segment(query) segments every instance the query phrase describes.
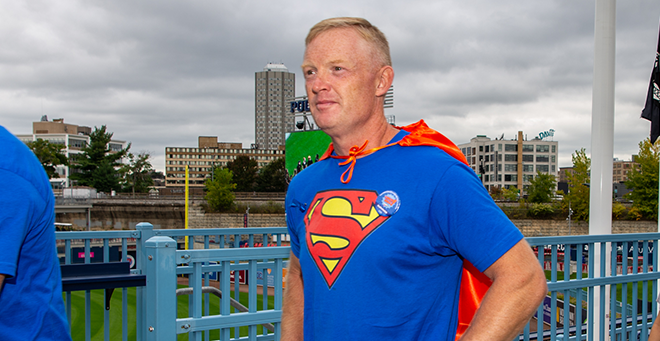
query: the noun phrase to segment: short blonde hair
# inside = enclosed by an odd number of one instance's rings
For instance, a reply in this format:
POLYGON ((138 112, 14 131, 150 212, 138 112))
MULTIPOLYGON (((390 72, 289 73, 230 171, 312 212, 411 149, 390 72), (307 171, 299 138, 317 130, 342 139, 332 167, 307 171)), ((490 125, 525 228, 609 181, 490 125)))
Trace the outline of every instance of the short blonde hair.
POLYGON ((391 61, 389 45, 385 36, 380 30, 365 19, 353 17, 339 17, 326 19, 318 23, 311 28, 305 40, 305 46, 308 46, 314 38, 326 31, 337 28, 353 28, 368 42, 374 45, 376 52, 381 60, 382 66, 386 65, 390 66, 392 65, 391 61))

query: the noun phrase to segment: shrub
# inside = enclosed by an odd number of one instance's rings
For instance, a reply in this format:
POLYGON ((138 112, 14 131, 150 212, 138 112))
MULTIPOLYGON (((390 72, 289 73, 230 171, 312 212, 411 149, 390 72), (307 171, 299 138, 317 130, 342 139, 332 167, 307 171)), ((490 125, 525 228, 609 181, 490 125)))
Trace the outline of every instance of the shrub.
POLYGON ((555 211, 556 211, 554 206, 550 204, 538 203, 533 203, 529 208, 527 213, 529 217, 538 218, 546 218, 551 216, 554 215, 555 211))
POLYGON ((618 202, 617 202, 613 204, 612 209, 612 218, 615 219, 621 219, 625 217, 626 213, 626 207, 622 204, 618 202))
POLYGON ((628 215, 629 219, 636 220, 640 220, 643 218, 643 214, 642 213, 638 208, 634 207, 628 211, 628 215))

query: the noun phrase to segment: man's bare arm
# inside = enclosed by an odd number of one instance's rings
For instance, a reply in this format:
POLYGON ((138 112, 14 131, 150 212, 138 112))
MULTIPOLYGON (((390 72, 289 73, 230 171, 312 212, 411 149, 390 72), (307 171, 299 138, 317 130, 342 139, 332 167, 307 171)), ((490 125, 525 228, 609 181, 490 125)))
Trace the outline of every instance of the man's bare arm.
POLYGON ((291 253, 286 280, 286 288, 284 291, 282 321, 282 334, 281 341, 298 341, 303 340, 304 299, 304 288, 299 260, 293 253, 291 253))
POLYGON ((4 279, 5 279, 5 275, 4 274, 0 274, 0 293, 2 292, 4 279))
POLYGON ((660 321, 659 323, 660 318, 656 318, 651 329, 650 334, 648 338, 648 341, 660 341, 660 321))
POLYGON ((527 242, 522 240, 483 272, 494 281, 485 297, 470 326, 460 340, 465 341, 471 340, 506 341, 511 340, 518 334, 534 313, 547 293, 547 287, 545 275, 527 242))

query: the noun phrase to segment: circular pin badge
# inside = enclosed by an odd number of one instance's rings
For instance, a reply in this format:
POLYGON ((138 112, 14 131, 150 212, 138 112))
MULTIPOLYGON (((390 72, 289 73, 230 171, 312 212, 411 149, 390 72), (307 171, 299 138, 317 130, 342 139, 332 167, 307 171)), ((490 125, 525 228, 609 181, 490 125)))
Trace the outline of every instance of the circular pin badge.
POLYGON ((377 198, 375 203, 375 207, 380 216, 390 216, 396 213, 400 206, 400 200, 398 196, 395 192, 389 190, 380 194, 377 198))

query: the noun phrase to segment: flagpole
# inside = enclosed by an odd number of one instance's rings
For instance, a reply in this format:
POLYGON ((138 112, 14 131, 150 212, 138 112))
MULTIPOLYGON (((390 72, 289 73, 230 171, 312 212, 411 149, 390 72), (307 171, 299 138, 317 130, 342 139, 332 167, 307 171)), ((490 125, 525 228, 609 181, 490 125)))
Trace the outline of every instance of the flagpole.
MULTIPOLYGON (((651 121, 650 143, 655 147, 655 143, 660 135, 660 94, 658 91, 658 86, 660 82, 660 31, 658 34, 658 40, 656 53, 653 70, 651 74, 645 105, 643 111, 642 109, 641 117, 650 121, 651 121)), ((660 232, 660 157, 658 163, 659 168, 658 191, 658 224, 657 231, 660 232)), ((654 262, 655 262, 653 271, 657 271, 656 268, 660 267, 660 251, 653 250, 656 252, 654 262)), ((658 285, 660 285, 660 280, 658 280, 654 289, 654 294, 656 294, 658 285)), ((653 312, 654 318, 657 311, 657 306, 654 305, 653 312)))
MULTIPOLYGON (((590 205, 589 216, 589 235, 600 235, 611 234, 612 190, 614 103, 615 47, 615 34, 616 0, 596 0, 595 9, 595 28, 594 42, 595 48, 592 105, 590 205)), ((609 340, 609 312, 610 286, 606 286, 604 292, 597 288, 594 299, 594 312, 604 312, 604 319, 599 314, 593 322, 594 326, 593 340, 609 340)), ((595 277, 609 276, 611 270, 608 266, 610 262, 610 253, 607 249, 601 250, 600 244, 596 243, 594 253, 594 258, 588 261, 594 262, 595 277), (605 254, 605 271, 601 270, 600 263, 601 253, 605 254)))
MULTIPOLYGON (((189 217, 188 213, 189 207, 189 169, 188 165, 186 165, 185 170, 185 202, 184 229, 188 229, 189 217)), ((186 235, 184 239, 185 239, 185 249, 188 250, 189 245, 189 239, 187 235, 186 235)))

